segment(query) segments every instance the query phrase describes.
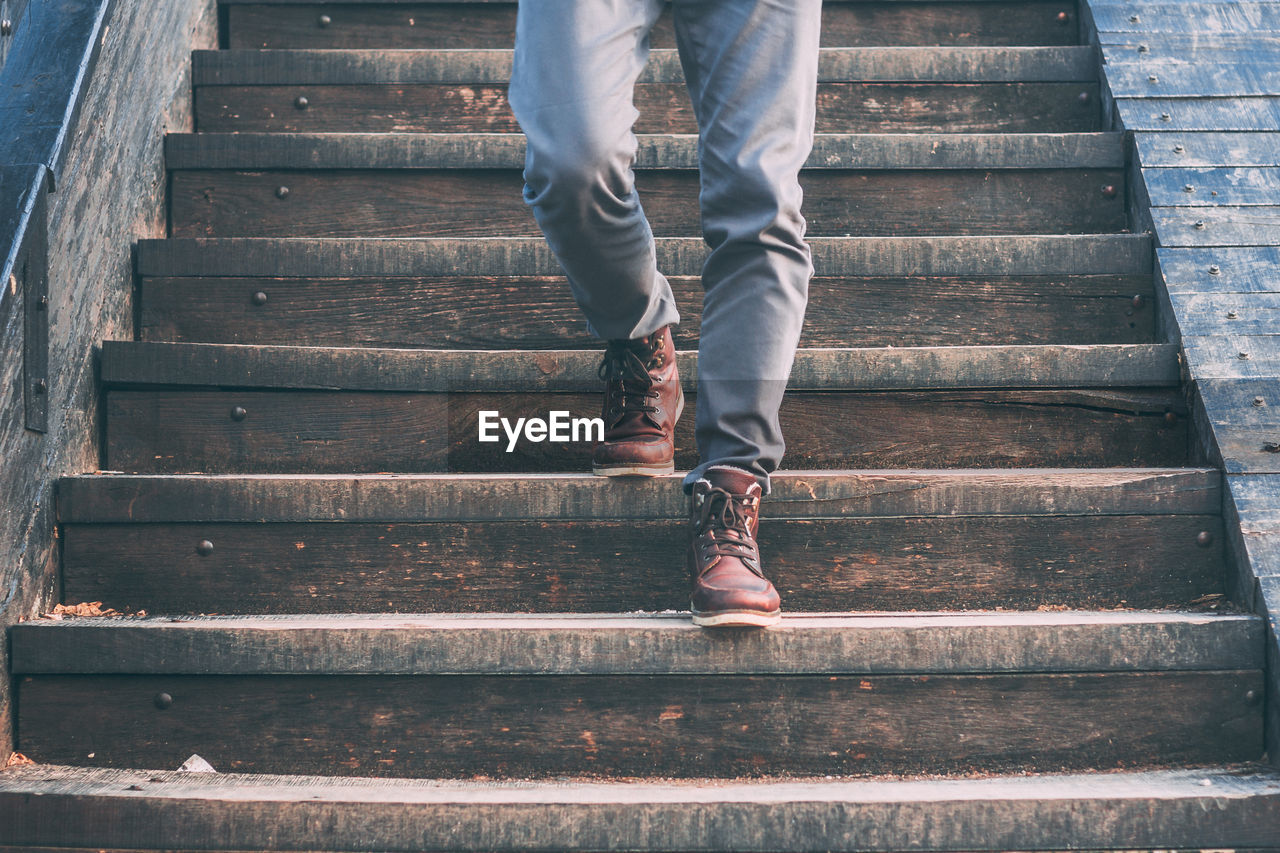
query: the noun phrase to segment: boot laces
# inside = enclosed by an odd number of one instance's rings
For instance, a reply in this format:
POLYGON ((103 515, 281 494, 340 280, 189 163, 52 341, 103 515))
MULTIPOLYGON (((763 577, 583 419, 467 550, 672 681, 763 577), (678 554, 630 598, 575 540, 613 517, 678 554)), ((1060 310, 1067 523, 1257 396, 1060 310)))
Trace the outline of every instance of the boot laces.
POLYGON ((758 549, 748 525, 747 507, 757 505, 759 498, 733 494, 725 489, 713 486, 700 493, 699 513, 695 525, 694 535, 699 539, 698 546, 705 558, 718 557, 737 557, 754 573, 763 577, 759 568, 758 549))
POLYGON ((629 340, 610 340, 598 369, 598 377, 608 383, 611 391, 610 427, 630 413, 642 413, 646 415, 658 412, 658 407, 649 403, 650 399, 656 400, 661 396, 648 370, 662 366, 661 341, 656 335, 645 342, 645 349, 639 353, 629 340))

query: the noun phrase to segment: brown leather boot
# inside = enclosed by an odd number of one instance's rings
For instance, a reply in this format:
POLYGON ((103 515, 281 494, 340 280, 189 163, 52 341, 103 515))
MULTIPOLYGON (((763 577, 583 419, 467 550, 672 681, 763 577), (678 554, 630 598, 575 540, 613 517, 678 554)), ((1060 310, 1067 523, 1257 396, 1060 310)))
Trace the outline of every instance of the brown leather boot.
POLYGON ((609 341, 598 374, 606 383, 602 412, 605 427, 604 440, 593 452, 593 473, 604 476, 640 475, 655 476, 674 473, 674 429, 685 403, 678 377, 674 346, 669 325, 644 338, 609 341))
POLYGON ((767 626, 781 621, 780 598, 775 588, 762 572, 756 541, 761 487, 750 472, 730 467, 714 467, 707 470, 705 478, 694 483, 691 499, 692 539, 688 553, 689 568, 694 580, 691 602, 694 624, 706 627, 723 626, 767 626))

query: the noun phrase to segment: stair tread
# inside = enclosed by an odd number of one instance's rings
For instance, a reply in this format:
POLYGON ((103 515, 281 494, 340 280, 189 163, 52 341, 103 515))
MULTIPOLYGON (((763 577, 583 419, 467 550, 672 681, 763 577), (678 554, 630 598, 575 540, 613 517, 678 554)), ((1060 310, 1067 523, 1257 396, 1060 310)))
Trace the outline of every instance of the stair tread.
POLYGON ((175 674, 416 674, 567 675, 704 674, 947 674, 1125 672, 1259 669, 1263 664, 1263 621, 1257 616, 1154 611, 979 612, 923 614, 788 614, 780 625, 767 631, 715 633, 696 628, 685 614, 363 614, 73 618, 27 621, 9 629, 13 671, 18 674, 82 673, 175 674))
MULTIPOLYGON (((109 385, 167 385, 443 392, 544 391, 598 391, 598 352, 581 350, 454 350, 110 341, 102 349, 102 381, 109 385)), ((1178 344, 1169 343, 1142 344, 1052 344, 918 347, 799 348, 787 385, 788 391, 914 390, 981 387, 985 388, 1171 386, 1179 383, 1178 344)), ((698 387, 696 352, 678 352, 682 384, 690 392, 698 387)))
MULTIPOLYGON (((138 273, 143 276, 184 275, 214 276, 403 275, 562 275, 562 269, 541 237, 486 237, 482 238, 164 238, 138 240, 138 273)), ((1124 234, 870 237, 809 237, 816 275, 1007 275, 1055 273, 1150 273, 1153 243, 1149 234, 1124 234)), ((668 275, 699 276, 708 251, 702 238, 656 238, 657 265, 668 275)))
MULTIPOLYGON (((510 77, 512 49, 382 49, 306 48, 302 49, 234 49, 193 51, 193 85, 320 85, 418 83, 506 83, 510 77)), ((1096 50, 1089 46, 911 46, 885 47, 831 47, 820 49, 818 82, 991 82, 1096 81, 1098 74, 1096 50)), ((683 78, 676 49, 653 49, 639 82, 681 82, 683 78)))
MULTIPOLYGON (((168 134, 164 143, 167 169, 313 170, 318 169, 442 169, 446 168, 521 169, 526 161, 524 135, 512 133, 467 133, 202 132, 168 134)), ((1050 169, 1119 168, 1125 165, 1123 134, 1118 132, 1067 133, 816 133, 806 169, 1050 169)), ((639 134, 636 167, 641 170, 698 168, 697 134, 639 134)))
POLYGON ((1104 848, 1122 839, 1128 846, 1269 846, 1280 828, 1280 773, 1253 766, 964 778, 870 779, 493 782, 93 769, 37 764, 0 773, 0 843, 79 843, 95 846, 180 846, 196 837, 227 849, 278 849, 284 838, 292 849, 456 849, 591 850, 615 847, 640 850, 962 849, 966 850, 1104 848), (132 814, 133 820, 104 820, 104 809, 132 814))
MULTIPOLYGON (((58 483, 59 518, 63 523, 381 521, 683 518, 688 512, 679 474, 658 478, 620 480, 584 474, 161 474, 102 473, 65 477, 58 483)), ((820 518, 906 516, 966 516, 1190 514, 1220 514, 1222 474, 1217 468, 1107 468, 933 469, 779 472, 771 476, 772 492, 761 508, 764 517, 820 518)))

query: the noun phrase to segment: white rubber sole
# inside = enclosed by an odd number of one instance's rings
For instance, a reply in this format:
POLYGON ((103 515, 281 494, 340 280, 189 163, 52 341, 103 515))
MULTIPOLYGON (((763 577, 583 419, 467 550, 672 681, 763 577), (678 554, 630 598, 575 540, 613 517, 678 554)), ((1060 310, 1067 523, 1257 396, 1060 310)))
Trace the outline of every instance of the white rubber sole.
POLYGON ((693 624, 702 627, 766 627, 779 623, 782 619, 780 610, 769 613, 757 611, 725 611, 711 614, 701 614, 694 612, 692 618, 693 624))
MULTIPOLYGON (((624 476, 632 476, 655 477, 674 474, 675 470, 674 461, 661 465, 629 465, 593 466, 592 473, 597 476, 613 477, 624 476)), ((682 387, 681 389, 673 423, 678 423, 679 419, 683 412, 685 399, 682 387)))

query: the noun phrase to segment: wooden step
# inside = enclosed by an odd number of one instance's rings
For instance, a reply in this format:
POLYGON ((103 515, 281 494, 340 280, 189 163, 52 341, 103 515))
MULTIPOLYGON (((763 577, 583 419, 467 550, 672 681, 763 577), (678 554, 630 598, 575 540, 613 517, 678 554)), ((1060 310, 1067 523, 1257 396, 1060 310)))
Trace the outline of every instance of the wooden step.
POLYGON ((547 782, 457 782, 95 769, 37 764, 0 773, 0 844, 84 848, 177 849, 197 838, 216 849, 341 851, 367 848, 387 851, 460 850, 595 851, 615 847, 656 853, 693 850, 810 851, 1097 849, 1123 844, 1150 849, 1266 848, 1280 831, 1280 775, 1251 767, 1212 767, 1116 773, 907 780, 547 782))
MULTIPOLYGON (((142 243, 139 334, 143 340, 222 343, 542 349, 599 348, 599 341, 588 334, 565 281, 536 240, 518 255, 495 251, 513 241, 435 241, 436 249, 399 260, 388 255, 382 243, 329 245, 308 240, 303 252, 291 241, 179 241, 171 252, 167 243, 142 243), (244 251, 261 267, 226 268, 244 251)), ((1156 336, 1148 237, 1139 235, 1050 238, 856 238, 849 240, 813 240, 818 276, 812 279, 801 346, 913 346, 1077 343, 1090 344, 1150 343, 1156 336)), ((696 348, 701 311, 700 248, 693 241, 659 241, 659 250, 683 319, 675 333, 678 348, 696 348)))
MULTIPOLYGON (((157 613, 316 613, 415 611, 652 611, 688 608, 688 583, 684 570, 687 505, 677 477, 621 481, 578 475, 256 476, 83 476, 60 482, 58 508, 63 540, 63 589, 65 598, 157 613)), ((1224 593, 1221 474, 1215 469, 1018 469, 1003 471, 936 470, 787 473, 773 475, 773 493, 762 505, 761 546, 766 566, 791 612, 833 610, 953 610, 970 608, 1121 607, 1155 608, 1209 600, 1224 593)))
MULTIPOLYGON (((193 52, 195 124, 199 131, 426 131, 520 132, 507 102, 511 50, 206 50, 193 52)), ((827 48, 820 55, 816 126, 818 131, 1066 132, 1100 129, 1097 53, 1092 47, 949 47, 827 48)), ((655 50, 635 89, 639 132, 696 132, 696 127, 676 50, 655 50)))
MULTIPOLYGON (((304 3, 231 0, 227 5, 229 48, 510 48, 514 42, 515 3, 489 2, 388 2, 304 3)), ((1075 0, 950 0, 846 2, 827 0, 823 10, 822 46, 895 45, 1066 45, 1081 42, 1075 0)), ((676 47, 669 13, 664 13, 653 33, 652 45, 660 49, 676 47)))
MULTIPOLYGON (((540 236, 540 231, 522 196, 523 141, 518 135, 456 134, 443 139, 424 134, 200 134, 178 136, 167 150, 170 179, 170 235, 176 237, 481 237, 540 236)), ((879 136, 871 142, 845 134, 819 138, 811 162, 820 164, 801 173, 808 233, 817 236, 890 236, 928 234, 1103 233, 1126 227, 1122 137, 1112 134, 879 136)), ((656 236, 688 236, 702 233, 695 138, 666 136, 648 140, 647 165, 637 170, 636 184, 656 236)))
MULTIPOLYGON (((107 387, 107 467, 141 473, 205 472, 282 473, 478 471, 578 471, 587 466, 593 442, 584 431, 566 440, 503 440, 498 418, 566 419, 597 417, 601 405, 596 353, 580 351, 452 351, 107 342, 102 355, 102 378, 107 387), (489 439, 480 441, 481 417, 487 418, 489 439)), ((1188 462, 1187 409, 1180 390, 1176 344, 825 349, 798 351, 781 413, 790 468, 909 467, 973 467, 1179 465, 1188 462)), ((676 427, 677 467, 695 465, 692 416, 676 427)), ((694 355, 684 353, 681 368, 690 407, 697 398, 694 355)))
POLYGON ((18 749, 38 761, 105 767, 172 767, 194 752, 224 770, 391 776, 532 777, 562 774, 689 777, 790 774, 1036 770, 1251 760, 1261 756, 1262 624, 1258 617, 1157 614, 991 614, 944 616, 793 616, 777 630, 707 633, 680 616, 413 617, 409 616, 97 618, 23 622, 10 631, 19 690, 18 749))

